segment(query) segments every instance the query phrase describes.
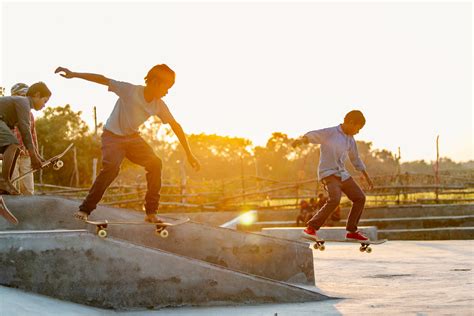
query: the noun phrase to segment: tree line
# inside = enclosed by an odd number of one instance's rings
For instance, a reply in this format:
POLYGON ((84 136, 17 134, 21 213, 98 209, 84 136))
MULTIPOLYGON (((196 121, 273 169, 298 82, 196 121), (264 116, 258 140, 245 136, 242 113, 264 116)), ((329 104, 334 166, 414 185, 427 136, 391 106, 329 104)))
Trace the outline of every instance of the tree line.
MULTIPOLYGON (((190 184, 195 184, 209 189, 226 181, 237 180, 245 175, 285 182, 315 178, 319 156, 319 145, 310 145, 295 149, 291 146, 293 139, 283 132, 274 132, 264 146, 254 146, 250 140, 239 137, 232 137, 201 133, 188 135, 190 146, 202 165, 201 172, 194 172, 184 160, 185 156, 172 132, 167 125, 162 125, 157 118, 152 117, 141 128, 142 137, 151 145, 155 152, 163 161, 163 179, 171 183, 179 183, 184 175, 190 184)), ((100 144, 101 125, 97 126, 99 131, 96 135, 81 118, 82 113, 73 111, 69 105, 55 107, 48 107, 43 111, 43 115, 35 120, 40 149, 46 158, 61 152, 72 142, 76 148, 76 163, 71 152, 64 157, 65 165, 60 171, 43 172, 43 182, 57 185, 70 186, 74 184, 75 170, 78 171, 79 186, 90 186, 92 179, 92 160, 96 158, 100 161, 101 155, 100 144)), ((394 175, 398 173, 434 173, 434 161, 415 161, 399 163, 397 155, 385 149, 375 149, 371 142, 357 141, 360 156, 373 176, 384 175, 394 175)), ((125 160, 118 181, 129 184, 145 182, 144 171, 139 167, 125 160)), ((463 163, 457 163, 448 158, 441 158, 439 170, 461 172, 474 169, 474 161, 463 163)), ((352 166, 348 163, 348 169, 353 172, 352 166)))

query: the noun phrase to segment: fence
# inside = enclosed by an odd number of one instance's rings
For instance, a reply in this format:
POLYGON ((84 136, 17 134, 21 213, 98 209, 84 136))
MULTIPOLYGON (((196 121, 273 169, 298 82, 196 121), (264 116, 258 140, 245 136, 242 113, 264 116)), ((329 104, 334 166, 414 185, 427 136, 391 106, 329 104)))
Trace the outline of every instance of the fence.
MULTIPOLYGON (((316 197, 319 192, 324 192, 324 187, 314 179, 309 179, 289 182, 253 176, 246 176, 233 179, 195 183, 180 180, 176 185, 165 180, 162 188, 160 206, 164 211, 178 208, 198 211, 203 210, 266 209, 277 208, 294 208, 300 200, 316 197)), ((385 175, 373 177, 375 186, 373 190, 366 191, 368 205, 377 206, 397 204, 434 203, 463 203, 474 202, 474 183, 471 177, 446 175, 440 174, 438 180, 435 175, 406 173, 402 175, 385 175)), ((134 208, 141 208, 146 190, 146 185, 143 181, 132 185, 119 183, 111 186, 102 200, 103 205, 134 208)), ((44 184, 38 184, 38 194, 53 194, 75 199, 82 199, 87 193, 89 188, 66 187, 44 184)), ((364 180, 356 178, 360 185, 364 188, 364 180)), ((343 199, 342 205, 350 202, 343 199)))

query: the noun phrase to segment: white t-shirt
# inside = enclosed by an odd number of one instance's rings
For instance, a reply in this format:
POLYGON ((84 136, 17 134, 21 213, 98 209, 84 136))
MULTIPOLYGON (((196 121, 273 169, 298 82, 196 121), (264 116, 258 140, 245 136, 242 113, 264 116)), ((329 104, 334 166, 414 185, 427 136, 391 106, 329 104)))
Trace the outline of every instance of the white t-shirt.
POLYGON ((175 120, 164 101, 160 99, 155 99, 148 103, 144 98, 144 86, 135 85, 125 82, 109 80, 109 90, 117 94, 119 98, 116 103, 114 108, 105 125, 105 128, 115 134, 123 136, 130 135, 138 132, 139 126, 143 124, 151 115, 157 115, 165 125, 175 120))

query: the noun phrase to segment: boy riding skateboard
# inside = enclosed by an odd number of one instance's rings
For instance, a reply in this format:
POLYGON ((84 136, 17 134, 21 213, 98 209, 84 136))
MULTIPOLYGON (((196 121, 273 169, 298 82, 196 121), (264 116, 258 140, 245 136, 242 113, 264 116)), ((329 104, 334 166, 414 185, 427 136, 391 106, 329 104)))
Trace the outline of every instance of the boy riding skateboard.
POLYGON ((77 219, 86 220, 101 199, 105 191, 117 176, 123 159, 127 158, 132 162, 144 167, 147 172, 146 176, 147 182, 147 192, 145 198, 145 208, 146 214, 145 221, 156 223, 162 222, 156 217, 160 197, 162 161, 155 154, 152 149, 139 134, 138 129, 150 116, 155 115, 159 117, 164 124, 169 124, 178 138, 186 153, 188 161, 194 169, 199 170, 200 164, 192 153, 181 125, 175 120, 162 98, 175 83, 175 73, 165 63, 153 67, 145 77, 146 86, 136 85, 111 79, 99 74, 73 72, 66 68, 58 67, 55 72, 66 78, 78 78, 108 86, 108 90, 115 93, 118 97, 115 106, 104 127, 102 138, 102 168, 87 196, 80 206, 78 211, 74 215, 77 219))
POLYGON ((24 144, 29 153, 31 160, 32 168, 40 168, 43 160, 37 151, 33 143, 33 138, 31 132, 30 114, 32 108, 38 111, 42 109, 49 100, 51 93, 47 86, 43 82, 39 82, 32 85, 28 90, 25 96, 18 96, 0 97, 0 151, 3 155, 2 171, 0 178, 0 192, 8 194, 19 194, 18 190, 13 186, 10 180, 20 151, 19 141, 11 130, 16 126, 19 130, 24 144))
POLYGON ((307 226, 303 233, 303 237, 319 241, 323 241, 316 233, 340 203, 342 192, 353 202, 352 206, 348 219, 346 227, 347 231, 346 240, 366 241, 370 240, 364 234, 357 230, 357 226, 364 208, 366 198, 364 193, 345 168, 344 164, 348 156, 356 170, 361 171, 369 185, 369 189, 373 189, 373 184, 359 155, 354 137, 365 124, 365 118, 361 112, 356 109, 347 113, 342 124, 332 127, 308 132, 303 136, 293 142, 293 147, 309 143, 320 144, 320 158, 318 172, 318 178, 324 183, 327 188, 328 194, 328 200, 324 206, 307 222, 307 226))

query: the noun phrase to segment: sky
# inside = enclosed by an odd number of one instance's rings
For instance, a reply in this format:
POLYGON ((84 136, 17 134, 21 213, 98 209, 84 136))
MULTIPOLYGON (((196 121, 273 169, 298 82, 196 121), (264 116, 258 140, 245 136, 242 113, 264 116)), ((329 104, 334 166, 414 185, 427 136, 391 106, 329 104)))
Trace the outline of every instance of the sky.
POLYGON ((400 146, 402 161, 436 160, 436 135, 440 136, 440 155, 458 161, 474 160, 474 139, 472 95, 472 4, 466 1, 455 3, 407 2, 273 2, 269 1, 173 2, 36 2, 0 1, 0 85, 8 89, 17 82, 32 83, 43 80, 53 92, 47 106, 62 106, 69 103, 75 111, 83 111, 82 118, 93 126, 93 106, 97 106, 98 122, 106 122, 117 98, 105 87, 78 79, 65 79, 53 73, 57 66, 67 67, 73 71, 98 73, 114 79, 142 84, 147 71, 156 64, 165 63, 176 72, 176 83, 164 100, 187 133, 205 133, 249 138, 256 145, 264 145, 273 132, 283 132, 292 137, 300 136, 308 131, 338 125, 348 111, 359 108, 365 115, 368 122, 355 139, 372 142, 375 149, 386 149, 395 153, 400 146))

